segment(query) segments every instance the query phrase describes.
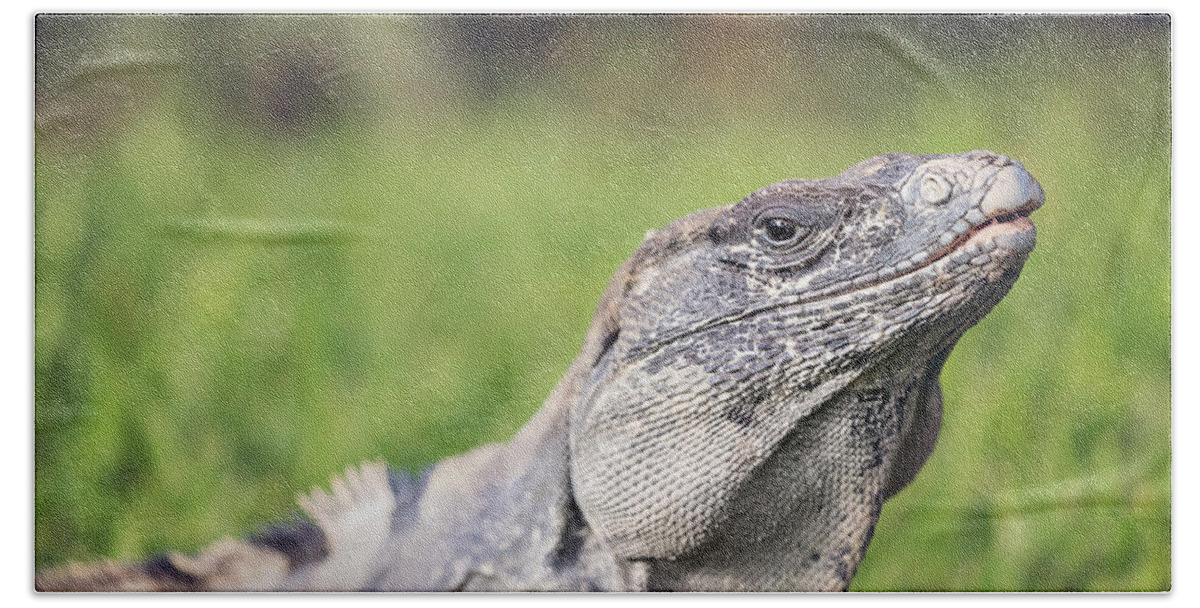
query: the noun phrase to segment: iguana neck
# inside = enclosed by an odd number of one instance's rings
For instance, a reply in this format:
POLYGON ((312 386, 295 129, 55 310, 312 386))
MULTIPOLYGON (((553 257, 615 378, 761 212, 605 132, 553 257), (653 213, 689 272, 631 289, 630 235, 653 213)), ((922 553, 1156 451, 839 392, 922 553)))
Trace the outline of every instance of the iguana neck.
POLYGON ((690 552, 672 560, 654 560, 650 565, 648 588, 661 590, 754 591, 769 590, 830 591, 846 589, 865 553, 887 494, 895 457, 906 436, 922 425, 924 375, 909 365, 903 364, 862 375, 794 427, 727 505, 727 518, 714 530, 710 539, 690 552), (828 449, 836 441, 837 450, 828 449))
POLYGON ((397 533, 393 551, 380 562, 391 567, 378 578, 378 588, 392 590, 635 590, 644 587, 644 575, 638 577, 639 566, 620 563, 610 552, 603 549, 582 518, 571 494, 567 440, 570 409, 590 366, 590 347, 586 348, 536 415, 507 443, 488 445, 437 464, 430 472, 413 525, 397 533))

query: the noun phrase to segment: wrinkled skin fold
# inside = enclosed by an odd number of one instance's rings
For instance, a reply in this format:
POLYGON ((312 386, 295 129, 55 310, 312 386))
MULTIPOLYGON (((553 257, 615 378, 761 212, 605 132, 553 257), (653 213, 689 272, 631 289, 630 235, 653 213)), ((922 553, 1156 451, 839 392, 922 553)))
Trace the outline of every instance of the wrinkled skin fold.
POLYGON ((37 575, 39 590, 839 590, 847 588, 869 544, 883 503, 912 480, 933 450, 943 413, 939 374, 956 341, 1010 290, 1035 242, 1029 216, 1045 199, 1040 186, 1016 161, 985 151, 937 156, 895 154, 869 159, 830 179, 784 181, 754 192, 738 203, 694 213, 650 234, 607 285, 579 356, 538 414, 509 443, 488 445, 438 463, 415 478, 371 462, 334 480, 331 494, 316 490, 300 499, 305 518, 240 540, 226 539, 193 556, 170 554, 136 564, 73 564, 37 575))

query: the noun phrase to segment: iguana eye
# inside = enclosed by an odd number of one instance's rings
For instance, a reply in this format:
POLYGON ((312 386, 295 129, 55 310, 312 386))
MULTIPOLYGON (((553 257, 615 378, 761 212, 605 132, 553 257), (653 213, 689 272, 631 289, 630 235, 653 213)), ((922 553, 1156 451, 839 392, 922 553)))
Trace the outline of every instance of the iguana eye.
MULTIPOLYGON (((766 190, 761 194, 753 194, 733 208, 734 214, 722 225, 730 227, 728 234, 710 230, 710 238, 730 240, 728 262, 767 270, 798 269, 818 259, 839 233, 838 229, 851 206, 844 203, 851 193, 841 190, 809 189, 794 185, 790 188, 766 190), (748 212, 753 214, 741 221, 737 212, 748 212)), ((857 197, 860 193, 857 189, 853 194, 857 197)))
POLYGON ((774 247, 786 247, 794 244, 802 240, 809 234, 810 230, 789 218, 776 216, 770 216, 761 219, 758 224, 758 232, 766 243, 774 247))
POLYGON ((784 243, 790 241, 796 236, 797 230, 795 223, 789 220, 782 218, 771 218, 765 222, 764 229, 767 238, 773 242, 778 243, 784 243))

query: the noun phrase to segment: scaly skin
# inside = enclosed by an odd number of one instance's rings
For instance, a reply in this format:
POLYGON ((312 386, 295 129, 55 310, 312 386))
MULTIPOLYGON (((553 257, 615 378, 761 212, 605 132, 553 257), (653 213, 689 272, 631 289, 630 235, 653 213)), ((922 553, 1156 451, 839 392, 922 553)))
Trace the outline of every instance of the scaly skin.
POLYGON ((651 234, 611 279, 578 357, 542 409, 509 443, 489 445, 439 463, 415 480, 373 462, 334 481, 332 497, 318 490, 300 501, 311 521, 280 527, 246 541, 224 540, 192 558, 174 553, 143 564, 70 565, 38 576, 42 590, 355 590, 839 590, 847 587, 869 542, 883 502, 910 482, 933 449, 941 419, 940 370, 956 341, 1009 291, 1034 243, 1034 227, 1026 216, 1043 203, 1041 187, 1018 163, 985 151, 943 156, 888 155, 867 160, 830 179, 780 181, 733 205, 697 212, 651 234))

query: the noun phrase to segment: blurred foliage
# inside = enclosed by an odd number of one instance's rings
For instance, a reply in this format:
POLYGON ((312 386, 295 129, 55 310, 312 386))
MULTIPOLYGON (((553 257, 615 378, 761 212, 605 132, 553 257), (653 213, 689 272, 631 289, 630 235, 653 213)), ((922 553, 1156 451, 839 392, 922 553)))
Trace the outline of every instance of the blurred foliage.
POLYGON ((864 158, 892 151, 933 153, 989 148, 1022 160, 1046 188, 1037 248, 1011 294, 958 345, 944 372, 946 411, 940 446, 916 482, 887 505, 854 590, 1162 590, 1170 587, 1170 23, 1154 16, 647 16, 643 17, 119 16, 40 16, 36 22, 35 334, 36 564, 106 557, 134 558, 170 548, 190 550, 289 513, 293 494, 366 457, 412 468, 511 434, 534 412, 573 357, 605 280, 648 230, 697 209, 730 202, 780 178, 829 176, 864 158))

